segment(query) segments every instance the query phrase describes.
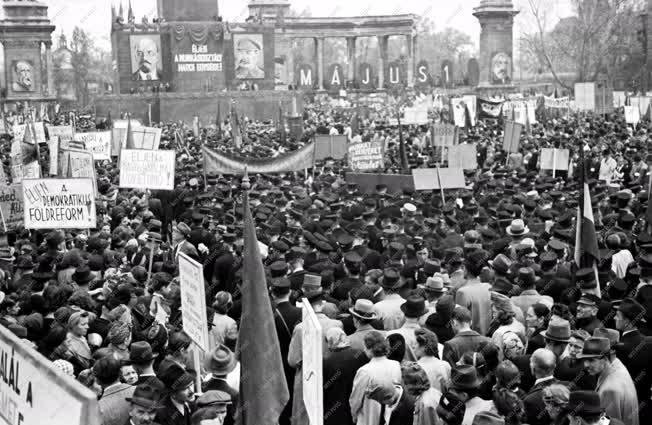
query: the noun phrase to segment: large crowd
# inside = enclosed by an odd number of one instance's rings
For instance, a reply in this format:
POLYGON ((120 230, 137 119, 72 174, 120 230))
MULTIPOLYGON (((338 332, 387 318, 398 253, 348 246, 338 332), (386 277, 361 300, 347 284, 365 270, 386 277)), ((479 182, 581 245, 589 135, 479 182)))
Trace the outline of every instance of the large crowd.
MULTIPOLYGON (((323 415, 325 425, 569 425, 644 424, 651 409, 652 295, 652 237, 646 217, 652 156, 647 154, 648 122, 631 127, 618 110, 608 116, 572 113, 541 117, 521 139, 519 153, 509 155, 502 151, 503 122, 490 119, 460 133, 460 142, 477 144, 478 169, 465 171, 467 189, 447 191, 444 199, 438 191, 391 190, 382 183, 369 192, 346 180, 347 162, 326 158, 309 171, 251 176, 248 198, 255 222, 290 399, 278 422, 282 425, 307 425, 309 420, 302 396, 302 298, 310 302, 323 331, 323 415), (600 256, 594 268, 579 268, 573 260, 580 173, 539 171, 538 158, 542 147, 568 148, 573 169, 586 168, 600 256)), ((351 127, 356 107, 327 108, 316 102, 305 104, 303 137, 297 141, 268 122, 247 122, 240 149, 231 141, 228 121, 201 129, 197 135, 184 123, 163 123, 161 148, 178 150, 174 191, 142 191, 118 189, 118 164, 110 161, 97 166, 97 229, 75 231, 10 229, 0 250, 0 323, 51 361, 52 365, 97 393, 102 425, 184 425, 235 424, 239 414, 240 363, 237 351, 241 305, 243 234, 243 176, 202 175, 201 145, 242 157, 272 157, 300 148, 315 133, 348 135, 351 139, 384 141, 386 173, 439 164, 428 127, 406 127, 400 132, 405 148, 400 150, 399 129, 370 114, 351 127), (180 252, 203 264, 210 343, 198 369, 193 361, 191 338, 183 332, 178 262, 180 252)))

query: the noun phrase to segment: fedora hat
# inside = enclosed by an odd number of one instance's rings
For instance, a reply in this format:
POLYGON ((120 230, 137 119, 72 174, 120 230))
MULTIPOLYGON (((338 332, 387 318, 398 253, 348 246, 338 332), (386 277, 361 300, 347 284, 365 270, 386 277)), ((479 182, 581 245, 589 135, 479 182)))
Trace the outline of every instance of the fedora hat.
POLYGON ((131 344, 129 356, 129 363, 140 364, 147 363, 151 361, 156 358, 159 354, 154 354, 151 346, 148 342, 144 341, 139 341, 131 344))
POLYGON ((194 383, 195 377, 186 371, 181 366, 174 364, 172 364, 159 373, 159 378, 165 385, 169 391, 174 392, 187 388, 194 383))
POLYGON ((489 265, 497 272, 504 275, 509 273, 511 267, 513 263, 511 259, 504 254, 499 254, 492 260, 488 261, 489 265))
POLYGON ((321 286, 321 282, 322 280, 321 276, 312 274, 305 274, 303 283, 301 287, 302 292, 304 297, 310 300, 323 294, 323 290, 321 286))
POLYGON ((146 384, 139 384, 135 389, 131 397, 126 397, 125 400, 129 402, 148 409, 159 409, 163 407, 160 403, 161 395, 159 391, 155 388, 150 385, 146 384))
POLYGON ((511 236, 519 236, 524 235, 529 233, 529 228, 527 227, 522 219, 514 219, 511 223, 506 229, 506 233, 511 236))
POLYGON ((646 312, 646 308, 635 300, 631 298, 625 298, 616 308, 616 310, 621 312, 627 319, 633 322, 638 322, 645 321, 646 312))
POLYGON ((567 413, 573 416, 593 416, 602 414, 604 410, 601 405, 600 395, 595 391, 588 391, 582 390, 580 391, 574 391, 570 393, 568 403, 566 409, 567 413))
POLYGON ((433 277, 429 277, 426 282, 422 287, 426 292, 443 293, 447 292, 448 288, 445 287, 443 277, 439 275, 433 277))
POLYGON ((399 273, 397 269, 392 267, 393 268, 386 268, 383 273, 383 276, 381 280, 381 287, 388 289, 398 289, 405 283, 401 281, 399 273))
POLYGON ((349 308, 349 312, 354 316, 360 319, 365 320, 372 320, 378 318, 374 308, 374 304, 370 300, 364 299, 357 299, 353 308, 349 308))
POLYGON ((406 300, 400 307, 405 316, 409 318, 417 318, 422 316, 428 312, 425 304, 425 300, 423 297, 416 295, 410 295, 406 300))
POLYGON ((618 345, 620 341, 620 334, 618 330, 607 328, 596 328, 593 333, 593 337, 598 338, 608 338, 613 354, 615 351, 616 345, 618 345))
POLYGON ((578 359, 583 359, 598 358, 603 357, 612 353, 612 349, 610 341, 608 338, 600 337, 593 337, 586 340, 583 348, 582 353, 577 356, 578 359))
POLYGON ((229 348, 222 344, 214 349, 210 355, 205 359, 204 366, 205 370, 215 375, 226 375, 235 369, 237 361, 233 352, 229 348))
POLYGON ((546 330, 540 333, 544 338, 554 341, 561 342, 569 342, 571 336, 571 332, 570 321, 562 319, 557 320, 551 320, 546 330))
POLYGON ((79 284, 85 284, 91 281, 95 278, 90 269, 87 265, 78 266, 72 276, 73 281, 79 284))
POLYGON ((477 371, 475 367, 471 365, 457 365, 452 369, 451 378, 451 388, 460 390, 475 389, 479 387, 481 383, 481 380, 478 376, 477 371))
POLYGON ((524 287, 535 285, 537 278, 534 270, 530 267, 523 267, 518 270, 518 274, 517 281, 520 286, 526 286, 524 287))

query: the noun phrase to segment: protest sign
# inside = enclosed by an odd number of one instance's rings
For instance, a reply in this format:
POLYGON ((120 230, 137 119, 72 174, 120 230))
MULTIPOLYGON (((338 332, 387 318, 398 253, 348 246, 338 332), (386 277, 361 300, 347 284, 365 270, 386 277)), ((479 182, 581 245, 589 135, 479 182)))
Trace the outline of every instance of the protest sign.
POLYGON ((518 152, 519 148, 520 138, 521 133, 523 130, 523 125, 512 121, 506 121, 505 125, 503 143, 503 150, 507 152, 518 152))
POLYGON ((16 141, 23 141, 25 135, 26 129, 26 125, 24 124, 14 124, 13 127, 13 136, 14 136, 13 140, 16 141))
POLYGON ((321 160, 330 157, 334 159, 343 159, 347 152, 348 141, 346 136, 342 135, 315 135, 315 160, 321 160))
POLYGON ((540 169, 545 170, 569 170, 569 149, 562 149, 544 148, 541 150, 540 169))
POLYGON ((35 122, 31 123, 32 136, 37 143, 41 143, 44 144, 47 142, 45 134, 45 130, 44 123, 40 121, 39 122, 35 122))
POLYGON ((372 170, 379 169, 384 167, 384 156, 383 141, 371 141, 369 142, 350 144, 348 148, 348 159, 350 168, 354 170, 372 170))
POLYGON ((178 256, 180 283, 181 306, 183 321, 183 329, 197 346, 203 351, 207 351, 209 347, 207 321, 205 299, 205 287, 203 271, 203 266, 192 259, 182 252, 178 252, 178 256))
POLYGON ((575 101, 575 107, 581 111, 594 111, 596 106, 595 101, 596 97, 595 90, 596 92, 595 83, 591 82, 586 83, 576 83, 574 87, 575 101))
POLYGON ((49 174, 52 176, 56 176, 58 173, 59 151, 59 146, 60 140, 58 136, 53 136, 48 143, 49 147, 50 164, 49 169, 49 174))
POLYGON ((323 348, 323 344, 322 327, 308 299, 302 298, 302 359, 303 399, 308 416, 310 425, 323 425, 323 348))
POLYGON ((632 96, 630 99, 631 106, 633 106, 638 107, 639 113, 640 116, 644 116, 647 113, 652 97, 644 96, 632 96))
POLYGON ((547 97, 544 97, 544 106, 547 108, 556 109, 560 109, 569 108, 569 104, 570 100, 568 97, 559 98, 549 97, 545 96, 547 97))
POLYGON ((175 151, 171 150, 133 150, 123 149, 121 153, 119 186, 123 188, 173 190, 174 186, 175 151))
POLYGON ((474 95, 465 95, 461 97, 469 111, 470 116, 471 120, 472 126, 476 126, 477 108, 477 97, 474 95))
POLYGON ((374 193, 377 185, 382 184, 386 185, 388 189, 388 193, 393 194, 400 193, 405 189, 414 190, 414 180, 412 175, 386 174, 364 173, 346 173, 345 179, 347 183, 356 183, 361 193, 374 193))
POLYGON ((493 101, 485 99, 478 98, 476 107, 478 116, 480 119, 484 118, 495 119, 499 119, 503 110, 504 101, 493 101))
POLYGON ((22 225, 24 217, 24 212, 22 192, 22 184, 13 184, 11 185, 0 185, 0 206, 4 219, 4 223, 7 227, 8 230, 15 230, 17 226, 22 225))
POLYGON ((448 168, 460 168, 468 170, 472 170, 477 168, 477 153, 476 146, 472 144, 459 144, 461 145, 453 146, 448 148, 448 168))
POLYGON ((113 123, 113 128, 122 128, 126 129, 130 123, 132 129, 138 127, 142 127, 143 125, 139 120, 135 119, 131 119, 129 120, 115 120, 113 123))
POLYGON ((26 179, 22 181, 24 208, 24 221, 26 229, 45 229, 68 228, 79 229, 96 228, 95 192, 92 178, 72 178, 70 179, 26 179))
POLYGON ((47 126, 48 134, 51 141, 54 137, 58 137, 60 142, 60 147, 67 150, 69 141, 73 140, 74 135, 74 131, 72 125, 67 125, 63 126, 47 126))
POLYGON ((139 127, 135 128, 131 127, 134 146, 127 146, 127 139, 125 134, 122 146, 123 149, 127 148, 132 149, 155 150, 159 149, 160 140, 162 132, 160 128, 146 127, 139 127))
POLYGON ((462 168, 418 168, 412 170, 414 181, 415 190, 428 190, 449 189, 466 188, 465 180, 462 168))
POLYGON ((636 125, 640 122, 640 112, 638 106, 624 106, 625 120, 627 124, 631 124, 636 125))
POLYGON ((614 107, 618 107, 625 106, 626 101, 627 97, 627 92, 623 91, 613 91, 613 105, 614 107))
POLYGON ((428 123, 428 112, 427 105, 420 105, 422 106, 408 107, 404 108, 404 116, 401 122, 405 125, 423 125, 428 123))
MULTIPOLYGON (((465 127, 465 102, 464 98, 453 98, 450 100, 453 111, 453 116, 455 125, 459 127, 465 127)), ((471 117, 472 123, 473 125, 473 117, 471 117)))
POLYGON ((66 375, 50 361, 3 326, 0 326, 0 356, 3 360, 4 379, 0 379, 0 406, 0 425, 41 425, 46 423, 50 425, 100 425, 101 419, 96 394, 73 378, 66 375))
POLYGON ((445 146, 455 146, 458 142, 458 134, 455 125, 451 124, 439 123, 441 124, 434 124, 432 127, 432 135, 433 145, 442 147, 445 146))
POLYGON ((13 183, 20 183, 23 179, 34 178, 40 178, 40 165, 36 160, 27 164, 17 163, 12 164, 11 170, 13 183))
POLYGON ((84 144, 86 150, 92 153, 94 161, 111 160, 112 136, 111 131, 105 131, 101 132, 75 133, 73 140, 81 142, 84 144))

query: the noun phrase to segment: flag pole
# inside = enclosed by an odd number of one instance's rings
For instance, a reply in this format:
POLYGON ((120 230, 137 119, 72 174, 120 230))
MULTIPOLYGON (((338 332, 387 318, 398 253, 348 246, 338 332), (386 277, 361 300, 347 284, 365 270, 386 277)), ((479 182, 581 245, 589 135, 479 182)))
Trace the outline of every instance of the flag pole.
POLYGON ((440 188, 440 192, 442 200, 442 205, 445 205, 445 195, 444 190, 441 179, 439 164, 436 165, 436 170, 437 174, 438 184, 440 188))

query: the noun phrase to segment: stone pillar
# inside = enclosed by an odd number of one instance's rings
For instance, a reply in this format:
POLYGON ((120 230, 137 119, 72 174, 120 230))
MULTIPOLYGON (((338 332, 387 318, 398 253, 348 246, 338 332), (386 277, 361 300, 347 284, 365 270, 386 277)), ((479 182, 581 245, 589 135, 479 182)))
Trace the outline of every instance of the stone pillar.
POLYGON ((53 79, 53 73, 54 69, 53 67, 52 46, 52 42, 46 42, 46 71, 47 75, 46 79, 47 83, 47 91, 44 92, 44 95, 51 96, 55 96, 56 94, 53 79))
POLYGON ((504 88, 513 87, 513 26, 514 16, 519 12, 513 8, 512 0, 481 0, 479 6, 475 8, 473 14, 478 20, 481 27, 479 57, 480 77, 479 88, 489 88, 500 87, 504 88))
POLYGON ((318 89, 321 91, 325 89, 323 84, 324 80, 323 57, 323 47, 324 39, 325 38, 321 37, 314 38, 315 42, 315 48, 317 67, 318 89))
POLYGON ((357 37, 346 37, 347 45, 348 68, 347 73, 347 80, 351 81, 355 80, 355 74, 357 66, 356 61, 356 43, 357 37))
POLYGON ((286 64, 288 84, 290 84, 294 87, 296 86, 295 73, 294 53, 296 46, 296 39, 292 38, 289 41, 289 47, 287 51, 287 57, 286 64))
POLYGON ((406 35, 407 53, 407 87, 414 87, 414 70, 415 66, 414 51, 414 37, 412 33, 406 35))
POLYGON ((379 55, 378 72, 378 85, 377 89, 381 90, 384 89, 385 72, 387 59, 387 48, 389 36, 377 36, 378 40, 379 55))

